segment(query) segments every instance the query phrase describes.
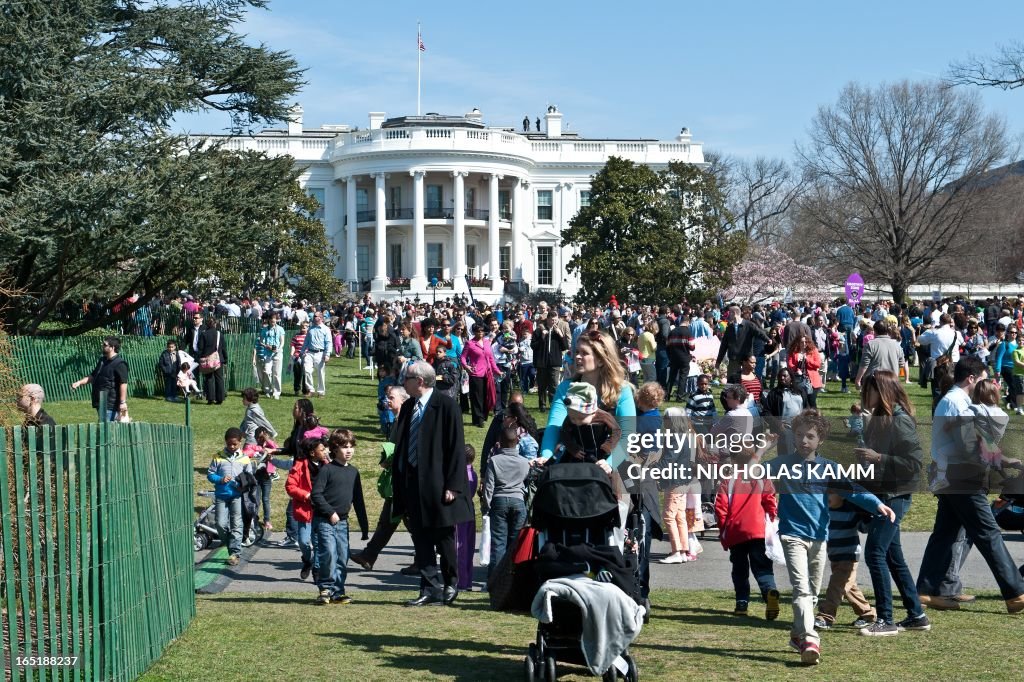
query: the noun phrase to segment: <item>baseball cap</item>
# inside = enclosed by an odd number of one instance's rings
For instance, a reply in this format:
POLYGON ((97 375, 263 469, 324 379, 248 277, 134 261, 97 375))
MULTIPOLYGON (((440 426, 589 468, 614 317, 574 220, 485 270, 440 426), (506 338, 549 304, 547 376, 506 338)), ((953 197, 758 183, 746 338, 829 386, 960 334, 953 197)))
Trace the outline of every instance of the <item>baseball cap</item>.
POLYGON ((568 409, 585 414, 591 414, 596 412, 598 408, 597 403, 597 395, 596 388, 590 384, 585 382, 572 382, 568 388, 564 402, 568 409))

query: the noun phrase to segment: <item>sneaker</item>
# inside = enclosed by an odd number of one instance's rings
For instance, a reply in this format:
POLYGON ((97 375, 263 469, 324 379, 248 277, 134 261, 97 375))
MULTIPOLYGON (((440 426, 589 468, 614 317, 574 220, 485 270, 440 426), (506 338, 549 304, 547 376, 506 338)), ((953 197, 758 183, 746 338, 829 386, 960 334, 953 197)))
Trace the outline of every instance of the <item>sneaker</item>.
POLYGON ((343 605, 352 603, 352 598, 345 594, 338 594, 340 595, 335 595, 330 598, 330 603, 335 604, 339 604, 343 605))
POLYGON ((832 629, 832 624, 828 620, 821 616, 817 616, 814 621, 814 626, 816 630, 821 630, 826 631, 832 629))
POLYGON ((304 580, 308 579, 311 573, 312 567, 312 563, 304 562, 300 571, 300 580, 304 580))
POLYGON ((693 553, 686 553, 684 557, 684 562, 690 562, 697 561, 698 559, 698 555, 693 553))
POLYGON ((798 653, 802 651, 803 646, 803 642, 800 638, 796 637, 791 637, 788 644, 789 647, 798 653))
POLYGON ((741 600, 737 600, 735 606, 734 610, 733 615, 740 616, 748 616, 748 601, 741 600))
POLYGON ((923 614, 917 617, 909 617, 899 622, 897 625, 898 631, 929 631, 931 627, 930 621, 926 615, 923 614))
POLYGON ((294 538, 286 536, 285 538, 278 543, 278 547, 284 548, 293 547, 297 547, 298 545, 297 541, 294 538))
POLYGON ((673 552, 664 558, 657 561, 662 564, 679 564, 684 563, 683 552, 673 552))
POLYGON ((898 627, 894 624, 877 618, 871 625, 859 630, 859 634, 865 636, 896 636, 899 632, 898 627))
POLYGON ((236 566, 240 564, 240 560, 238 555, 230 555, 226 563, 231 566, 236 566))
POLYGON ((937 610, 960 610, 961 603, 952 598, 940 596, 923 595, 919 595, 919 599, 921 604, 929 608, 937 610))
POLYGON ((276 471, 270 476, 271 480, 276 481, 280 480, 281 478, 278 472, 276 471))
POLYGON ((771 621, 777 619, 780 612, 780 596, 778 590, 773 589, 768 591, 766 599, 765 619, 771 621))
POLYGON ((849 392, 849 388, 842 388, 840 392, 843 394, 848 394, 849 392))
POLYGON ((331 600, 331 594, 330 590, 326 588, 319 590, 319 595, 317 600, 317 604, 324 605, 330 604, 331 600))
POLYGON ((811 642, 805 642, 801 649, 801 662, 806 665, 817 665, 820 661, 820 648, 818 644, 811 642))
POLYGON ((865 628, 871 625, 874 621, 874 619, 870 619, 863 617, 859 617, 850 625, 856 629, 860 629, 865 628))

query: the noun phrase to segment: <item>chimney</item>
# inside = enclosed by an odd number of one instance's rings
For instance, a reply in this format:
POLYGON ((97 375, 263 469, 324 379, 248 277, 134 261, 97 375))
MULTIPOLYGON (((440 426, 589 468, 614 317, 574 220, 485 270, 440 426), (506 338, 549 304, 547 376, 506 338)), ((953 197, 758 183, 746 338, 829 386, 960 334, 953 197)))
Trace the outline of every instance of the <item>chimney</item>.
POLYGON ((375 130, 380 129, 386 117, 386 112, 369 112, 369 126, 370 130, 375 130))
POLYGON ((677 141, 684 143, 689 143, 692 137, 690 131, 688 127, 683 127, 677 137, 677 141))
POLYGON ((482 114, 478 108, 474 108, 472 111, 465 114, 464 118, 469 121, 477 122, 478 123, 482 123, 483 118, 482 114))
POLYGON ((557 138, 561 137, 562 131, 562 114, 558 112, 556 107, 552 105, 548 107, 547 113, 545 115, 545 133, 548 138, 557 138))
POLYGON ((301 136, 303 131, 303 108, 297 103, 289 109, 289 116, 287 132, 289 136, 301 136))

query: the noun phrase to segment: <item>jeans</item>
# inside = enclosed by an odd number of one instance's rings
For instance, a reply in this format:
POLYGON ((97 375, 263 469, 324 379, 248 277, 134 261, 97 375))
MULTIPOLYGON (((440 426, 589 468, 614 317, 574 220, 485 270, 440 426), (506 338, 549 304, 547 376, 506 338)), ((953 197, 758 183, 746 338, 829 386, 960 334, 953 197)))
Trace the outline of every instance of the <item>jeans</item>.
POLYGON ((317 585, 320 590, 329 590, 332 597, 345 594, 345 584, 347 576, 347 564, 349 557, 349 528, 347 519, 342 519, 336 524, 331 524, 328 520, 321 517, 315 517, 313 523, 318 545, 319 568, 317 585))
POLYGON ((939 596, 954 597, 964 593, 964 587, 960 578, 960 571, 965 563, 973 545, 972 541, 967 536, 962 528, 952 546, 952 559, 938 593, 939 596))
POLYGON ((938 595, 952 561, 954 546, 961 528, 981 553, 993 574, 1004 600, 1014 599, 1024 593, 1024 581, 1008 551, 986 496, 980 493, 971 495, 955 494, 937 494, 938 504, 933 530, 926 547, 917 581, 918 593, 928 595, 938 595))
POLYGON ((891 582, 895 582, 902 597, 904 607, 912 619, 923 614, 915 583, 902 551, 900 532, 900 523, 912 505, 910 494, 892 497, 886 503, 896 514, 896 522, 890 523, 886 517, 875 516, 870 523, 864 550, 865 560, 870 574, 875 597, 877 618, 889 623, 893 623, 893 602, 891 582))
POLYGON ((849 355, 845 355, 839 354, 836 359, 837 365, 837 375, 841 382, 841 389, 846 389, 850 373, 849 355))
POLYGON ((286 509, 286 523, 285 528, 286 538, 289 538, 293 540, 297 540, 298 534, 298 524, 293 515, 293 503, 290 499, 286 509))
POLYGON ((519 367, 520 379, 520 385, 521 391, 525 393, 529 391, 535 384, 536 370, 535 370, 532 362, 528 363, 521 363, 519 367))
POLYGON ((303 565, 311 565, 315 570, 319 570, 320 562, 319 552, 317 550, 319 544, 313 530, 311 522, 300 522, 296 521, 296 538, 302 559, 303 565))
POLYGON ((820 644, 820 638, 814 627, 815 611, 826 562, 826 543, 822 540, 815 540, 786 535, 782 535, 780 539, 782 544, 790 581, 793 589, 792 600, 794 618, 790 636, 803 641, 816 644, 820 644))
POLYGON ((269 477, 265 480, 257 480, 260 487, 263 515, 262 513, 262 522, 265 523, 270 520, 271 512, 271 491, 273 482, 269 477))
POLYGON ((641 372, 643 378, 643 382, 647 382, 656 381, 657 377, 657 372, 655 360, 651 358, 640 360, 641 372))
POLYGON ((165 373, 164 378, 165 399, 170 400, 177 400, 177 379, 176 375, 166 375, 165 373))
POLYGON ((526 509, 525 502, 522 498, 512 497, 496 497, 492 499, 489 512, 491 521, 491 555, 488 567, 488 576, 500 561, 515 539, 526 520, 526 509))
POLYGON ((667 392, 669 388, 668 381, 668 376, 669 358, 667 349, 659 349, 656 350, 655 360, 657 380, 667 392))
POLYGON ((763 354, 756 356, 756 361, 754 373, 757 378, 763 382, 765 377, 766 359, 763 354))
POLYGON ((227 546, 231 556, 237 556, 241 550, 242 534, 243 530, 242 501, 241 496, 229 500, 217 499, 215 509, 216 523, 222 544, 227 546))
POLYGON ((666 400, 671 394, 674 387, 677 397, 681 397, 685 392, 689 367, 687 366, 670 366, 666 392, 666 400))
POLYGON ((776 589, 772 560, 767 557, 764 538, 745 541, 729 548, 732 567, 731 574, 737 601, 750 601, 750 590, 749 577, 752 572, 764 599, 768 591, 776 589))

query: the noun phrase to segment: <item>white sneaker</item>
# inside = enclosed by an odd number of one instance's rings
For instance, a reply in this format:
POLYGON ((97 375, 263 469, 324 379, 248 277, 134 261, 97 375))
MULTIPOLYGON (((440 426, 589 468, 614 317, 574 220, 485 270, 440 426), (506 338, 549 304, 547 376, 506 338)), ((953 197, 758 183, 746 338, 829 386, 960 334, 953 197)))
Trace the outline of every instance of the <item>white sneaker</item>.
POLYGON ((1018 407, 1016 410, 1016 414, 1020 415, 1024 415, 1024 408, 1018 407))
POLYGON ((689 538, 689 552, 693 555, 697 555, 703 552, 703 549, 699 541, 696 536, 691 534, 689 538))
POLYGON ((683 553, 681 552, 675 552, 670 554, 666 557, 658 561, 658 563, 663 564, 680 564, 684 562, 683 553))

